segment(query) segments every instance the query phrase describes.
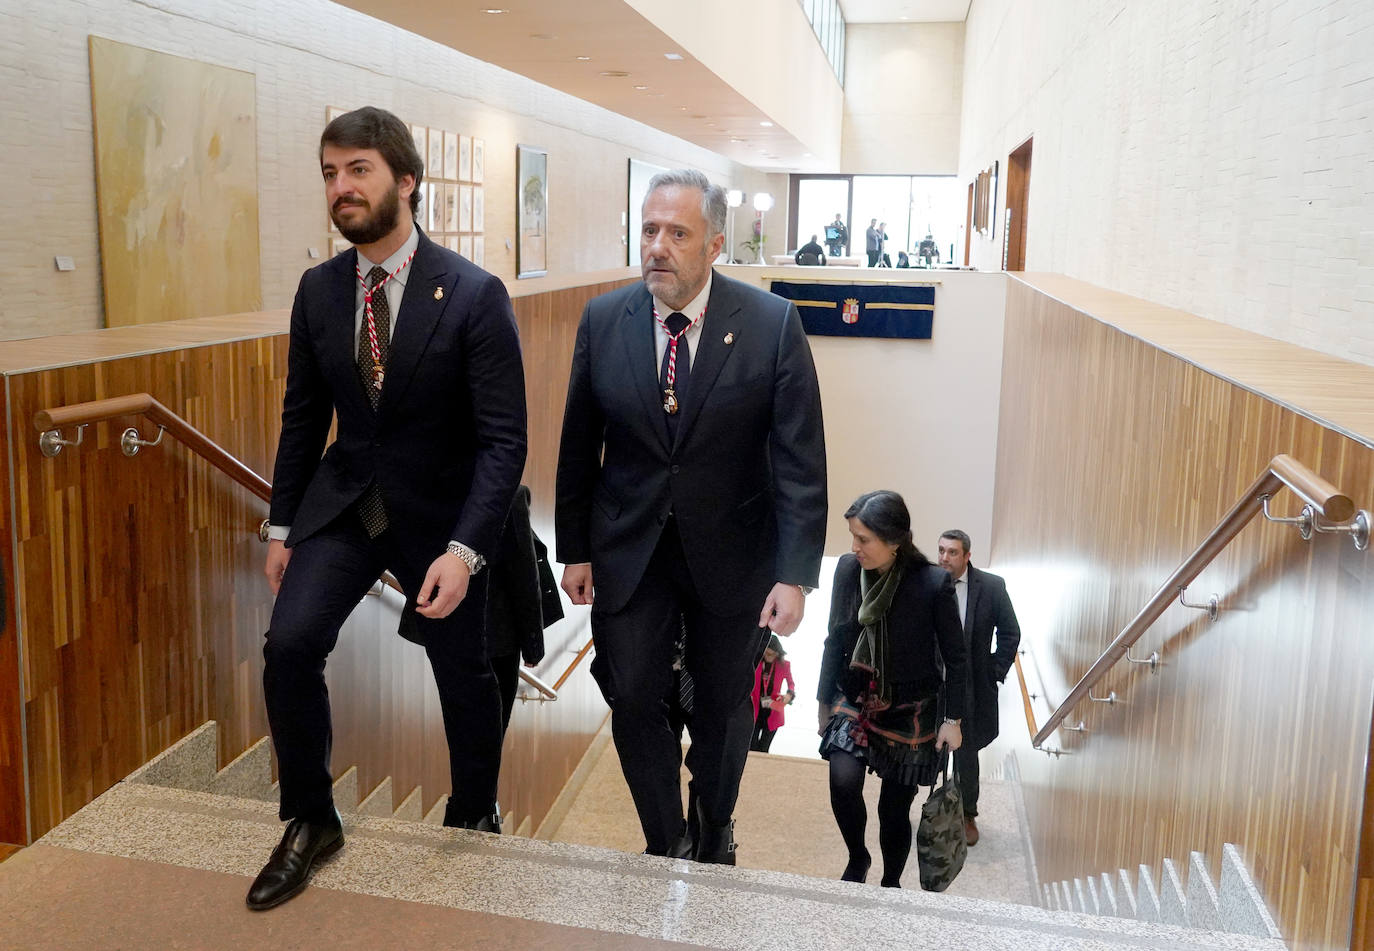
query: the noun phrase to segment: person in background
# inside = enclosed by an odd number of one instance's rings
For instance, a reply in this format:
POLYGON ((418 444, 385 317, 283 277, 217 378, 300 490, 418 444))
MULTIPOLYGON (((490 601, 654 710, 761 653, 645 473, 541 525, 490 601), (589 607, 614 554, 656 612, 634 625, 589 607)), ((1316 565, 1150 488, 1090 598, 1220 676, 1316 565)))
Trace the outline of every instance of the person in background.
POLYGON ((835 216, 835 220, 826 226, 826 243, 829 248, 832 257, 842 256, 849 240, 847 228, 842 218, 841 213, 837 212, 835 216))
POLYGON ((909 268, 911 267, 909 258, 905 251, 899 251, 896 266, 896 268, 909 268))
POLYGON ((1020 639, 1019 625, 1002 578, 971 565, 971 539, 967 533, 956 528, 943 533, 938 541, 938 560, 954 581, 960 617, 969 653, 969 673, 965 700, 966 742, 954 755, 964 813, 966 843, 974 846, 981 838, 977 823, 980 776, 978 752, 992 742, 999 733, 998 685, 1004 681, 1014 662, 1020 639))
POLYGON ((867 256, 867 266, 871 268, 877 266, 881 253, 884 236, 876 218, 872 218, 866 231, 865 248, 867 256))
POLYGON ((784 724, 784 708, 795 700, 795 685, 791 672, 791 668, 779 638, 775 635, 771 635, 755 673, 755 680, 752 697, 755 710, 755 725, 750 747, 751 751, 768 752, 777 730, 784 724), (787 690, 781 689, 785 682, 787 690))
POLYGON ((819 265, 823 267, 826 263, 825 255, 821 246, 817 242, 817 235, 813 234, 808 243, 799 248, 794 257, 796 265, 813 266, 819 265))
POLYGON ((822 757, 829 761, 831 806, 850 856, 841 880, 864 882, 872 860, 865 845, 867 812, 863 796, 865 771, 876 773, 882 782, 878 805, 883 887, 899 887, 912 839, 910 812, 918 786, 935 783, 943 749, 956 750, 962 745, 961 722, 965 700, 966 653, 954 589, 947 571, 932 564, 912 543, 910 514, 900 494, 877 490, 858 497, 845 513, 852 539, 851 552, 840 559, 834 577, 830 617, 817 693, 822 757), (938 712, 942 684, 946 711, 938 712))

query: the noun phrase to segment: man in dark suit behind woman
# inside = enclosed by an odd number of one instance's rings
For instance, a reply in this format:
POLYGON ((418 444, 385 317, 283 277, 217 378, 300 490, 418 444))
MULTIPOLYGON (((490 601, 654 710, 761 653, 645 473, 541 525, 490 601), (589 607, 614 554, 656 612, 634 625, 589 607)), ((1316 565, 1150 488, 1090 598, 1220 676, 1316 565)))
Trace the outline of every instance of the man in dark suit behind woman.
POLYGON ((1014 662, 1020 638, 1019 624, 1007 592, 1005 582, 1000 576, 975 568, 971 563, 971 538, 965 531, 953 529, 942 534, 938 543, 939 564, 947 570, 954 582, 969 658, 970 675, 967 679, 965 744, 955 755, 965 819, 965 835, 968 846, 976 845, 981 835, 976 822, 980 786, 979 751, 991 743, 999 733, 998 687, 1005 679, 1014 662))
POLYGON ((613 694, 612 732, 650 854, 692 854, 698 861, 734 863, 732 816, 753 722, 750 698, 755 664, 769 627, 783 636, 793 632, 803 613, 805 588, 817 583, 825 531, 826 485, 820 397, 812 358, 795 305, 710 270, 724 240, 725 193, 698 172, 682 170, 655 175, 644 202, 640 240, 643 283, 591 300, 584 311, 575 342, 558 466, 556 519, 558 560, 567 565, 561 586, 575 604, 592 604, 592 633, 613 694), (687 667, 695 686, 688 765, 699 800, 700 839, 689 847, 685 839, 679 772, 680 746, 668 720, 674 644, 685 621, 687 667))
POLYGON ((521 354, 511 304, 501 280, 429 240, 414 223, 423 168, 408 127, 389 112, 367 106, 334 119, 322 134, 319 159, 330 215, 355 247, 304 273, 292 310, 286 387, 271 506, 271 539, 264 572, 277 597, 265 643, 264 692, 280 777, 280 818, 288 821, 284 836, 247 895, 250 909, 278 906, 306 885, 313 862, 343 845, 342 827, 332 799, 330 708, 323 670, 342 623, 384 569, 393 572, 405 591, 436 680, 449 747, 452 783, 445 824, 492 828, 500 758, 501 716, 497 686, 484 653, 482 631, 487 576, 479 571, 496 546, 526 459, 526 418, 521 354), (337 436, 325 451, 332 420, 337 420, 337 436))

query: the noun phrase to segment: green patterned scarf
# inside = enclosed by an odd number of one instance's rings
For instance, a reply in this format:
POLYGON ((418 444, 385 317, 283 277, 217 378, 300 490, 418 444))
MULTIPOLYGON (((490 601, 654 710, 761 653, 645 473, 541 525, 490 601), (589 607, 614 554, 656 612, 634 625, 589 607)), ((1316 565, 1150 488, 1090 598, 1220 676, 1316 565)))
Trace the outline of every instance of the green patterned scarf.
POLYGON ((868 671, 876 685, 876 693, 874 709, 886 709, 892 703, 892 692, 888 677, 888 661, 890 648, 887 623, 887 615, 903 575, 905 559, 899 553, 891 568, 882 574, 861 569, 859 580, 861 599, 857 617, 862 629, 854 650, 850 666, 868 671))

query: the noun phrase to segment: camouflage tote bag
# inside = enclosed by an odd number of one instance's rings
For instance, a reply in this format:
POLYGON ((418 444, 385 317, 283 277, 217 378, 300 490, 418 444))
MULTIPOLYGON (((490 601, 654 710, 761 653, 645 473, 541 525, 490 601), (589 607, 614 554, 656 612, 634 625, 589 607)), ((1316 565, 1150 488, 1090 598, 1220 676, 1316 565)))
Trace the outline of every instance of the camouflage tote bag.
POLYGON ((967 856, 962 801, 956 780, 942 768, 938 785, 932 787, 932 792, 921 808, 921 815, 916 835, 916 847, 921 888, 928 891, 943 891, 959 875, 967 856))

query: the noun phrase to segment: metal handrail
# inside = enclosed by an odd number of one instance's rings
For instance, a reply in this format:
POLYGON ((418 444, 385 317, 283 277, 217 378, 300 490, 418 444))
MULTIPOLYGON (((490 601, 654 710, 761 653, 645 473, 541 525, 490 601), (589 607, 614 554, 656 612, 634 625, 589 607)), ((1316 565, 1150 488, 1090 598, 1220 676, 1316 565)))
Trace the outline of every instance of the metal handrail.
POLYGON ((60 429, 74 425, 79 428, 89 424, 132 415, 142 415, 172 435, 194 452, 263 501, 271 501, 271 484, 146 392, 37 411, 34 417, 34 425, 40 432, 40 446, 56 446, 51 452, 45 447, 45 454, 55 455, 65 443, 60 440, 60 429))
MULTIPOLYGON (((269 482, 148 393, 139 393, 37 411, 34 416, 34 427, 40 431, 40 447, 46 456, 54 456, 61 452, 64 446, 81 444, 81 429, 87 425, 133 415, 142 415, 159 427, 158 442, 162 431, 168 432, 195 453, 262 501, 270 503, 272 488, 269 482), (61 439, 61 429, 75 425, 78 431, 77 440, 68 441, 61 439)), ((122 440, 126 455, 135 455, 141 446, 156 444, 129 437, 130 429, 122 440)), ((398 592, 404 594, 399 582, 387 571, 378 580, 398 592)), ((260 529, 260 538, 267 540, 260 529)))
POLYGON ((1268 499, 1286 485, 1318 515, 1332 522, 1343 523, 1357 517, 1353 501, 1311 470, 1284 454, 1273 457, 1266 469, 1190 555, 1161 586, 1131 622, 1123 629, 1086 672, 1034 737, 1033 745, 1039 749, 1060 726, 1072 710, 1087 697, 1091 690, 1136 642, 1188 586, 1266 505, 1268 499))

